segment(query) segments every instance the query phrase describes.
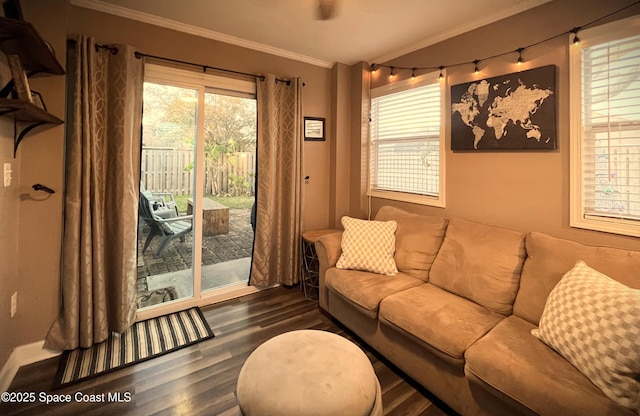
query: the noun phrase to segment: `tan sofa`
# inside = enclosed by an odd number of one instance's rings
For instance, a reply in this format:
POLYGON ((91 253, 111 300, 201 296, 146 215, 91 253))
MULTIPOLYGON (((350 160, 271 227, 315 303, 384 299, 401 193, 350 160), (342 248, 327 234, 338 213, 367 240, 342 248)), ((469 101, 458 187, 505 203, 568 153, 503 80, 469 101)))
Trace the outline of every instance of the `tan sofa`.
POLYGON ((586 377, 552 349, 530 334, 539 323, 548 295, 561 278, 580 259, 593 268, 633 288, 640 288, 640 252, 586 245, 534 232, 527 234, 471 222, 411 214, 392 207, 382 207, 375 220, 397 220, 395 259, 399 273, 392 277, 356 270, 337 269, 335 265, 341 253, 341 232, 324 236, 315 243, 320 265, 320 306, 407 374, 462 415, 503 415, 526 414, 555 415, 634 415, 633 411, 609 399, 586 377))

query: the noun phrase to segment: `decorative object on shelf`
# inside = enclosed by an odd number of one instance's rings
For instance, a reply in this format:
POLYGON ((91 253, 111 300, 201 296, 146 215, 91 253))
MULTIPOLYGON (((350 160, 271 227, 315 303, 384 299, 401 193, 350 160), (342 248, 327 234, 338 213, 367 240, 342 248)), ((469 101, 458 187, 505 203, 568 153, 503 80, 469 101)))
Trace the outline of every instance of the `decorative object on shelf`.
POLYGON ((47 111, 44 101, 41 94, 38 92, 33 90, 31 91, 32 103, 34 104, 38 107, 45 111, 47 111))
POLYGON ((557 149, 555 65, 550 65, 534 69, 457 85, 451 86, 451 150, 456 151, 550 150, 557 149))
POLYGON ((38 33, 30 23, 6 17, 0 17, 0 51, 7 55, 7 59, 11 70, 12 79, 0 89, 0 115, 12 118, 15 124, 14 145, 14 157, 21 142, 28 133, 38 127, 45 126, 51 127, 63 123, 61 119, 47 112, 42 97, 39 93, 30 91, 28 78, 33 76, 48 75, 64 75, 65 71, 55 57, 53 49, 38 33))
POLYGON ((21 21, 24 20, 20 2, 19 0, 5 0, 2 5, 5 17, 21 21))
POLYGON ((28 80, 25 72, 22 67, 19 55, 12 54, 7 56, 8 63, 11 71, 12 77, 13 82, 16 93, 18 99, 27 101, 31 102, 32 98, 28 80))
POLYGON ((325 141, 325 118, 313 117, 304 117, 304 141, 325 141))
POLYGON ((55 50, 50 42, 46 41, 44 41, 45 45, 49 51, 51 55, 55 57, 56 55, 55 50))

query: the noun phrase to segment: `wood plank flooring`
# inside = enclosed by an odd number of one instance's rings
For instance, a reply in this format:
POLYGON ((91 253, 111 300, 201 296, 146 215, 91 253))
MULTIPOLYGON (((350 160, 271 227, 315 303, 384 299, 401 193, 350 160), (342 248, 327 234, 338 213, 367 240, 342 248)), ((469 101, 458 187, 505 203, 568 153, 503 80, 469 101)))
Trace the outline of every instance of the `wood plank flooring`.
POLYGON ((417 415, 430 416, 455 415, 455 413, 405 376, 376 353, 357 339, 338 323, 320 311, 316 303, 305 299, 297 288, 280 287, 203 308, 203 312, 217 337, 172 353, 52 392, 51 387, 59 361, 57 357, 21 368, 10 386, 9 392, 35 392, 35 403, 8 404, 0 402, 0 415, 219 415, 228 416, 240 414, 235 395, 236 382, 241 367, 251 352, 266 340, 284 332, 301 329, 327 330, 347 337, 362 347, 372 362, 383 392, 384 414, 402 416, 417 415), (44 404, 40 401, 46 394, 71 395, 73 402, 44 404), (118 393, 122 401, 104 403, 78 402, 76 398, 107 400, 115 398, 118 393))

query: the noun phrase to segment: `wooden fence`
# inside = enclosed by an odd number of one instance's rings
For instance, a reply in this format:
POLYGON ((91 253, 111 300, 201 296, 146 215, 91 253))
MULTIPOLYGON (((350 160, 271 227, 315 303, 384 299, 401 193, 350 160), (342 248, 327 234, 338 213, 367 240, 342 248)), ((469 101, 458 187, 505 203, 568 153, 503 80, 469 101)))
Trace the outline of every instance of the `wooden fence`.
MULTIPOLYGON (((194 151, 160 147, 143 147, 141 158, 141 182, 147 190, 154 192, 169 192, 175 195, 191 195, 194 177, 194 151)), ((217 161, 205 161, 205 171, 204 190, 205 194, 225 195, 255 195, 255 152, 238 152, 227 155, 221 155, 217 161)))

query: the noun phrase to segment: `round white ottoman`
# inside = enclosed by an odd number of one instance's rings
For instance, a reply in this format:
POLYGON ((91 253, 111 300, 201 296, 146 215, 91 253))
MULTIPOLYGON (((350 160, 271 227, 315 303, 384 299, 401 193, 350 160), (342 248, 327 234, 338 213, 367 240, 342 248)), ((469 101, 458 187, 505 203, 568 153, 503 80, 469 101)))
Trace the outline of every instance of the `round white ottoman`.
POLYGON ((380 386, 370 361, 361 349, 343 337, 329 332, 314 330, 300 330, 282 334, 267 341, 258 347, 248 358, 241 369, 237 385, 237 397, 241 411, 247 416, 267 415, 326 416, 334 415, 365 416, 383 414, 380 386))

